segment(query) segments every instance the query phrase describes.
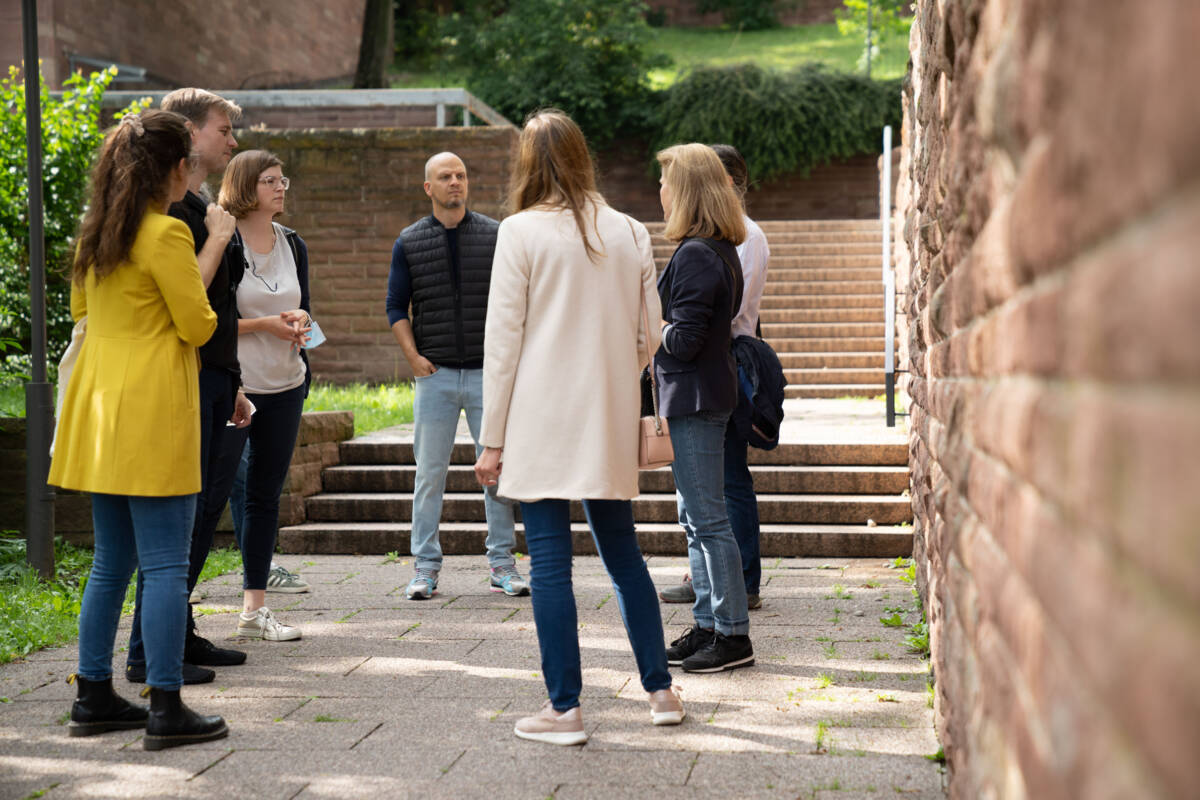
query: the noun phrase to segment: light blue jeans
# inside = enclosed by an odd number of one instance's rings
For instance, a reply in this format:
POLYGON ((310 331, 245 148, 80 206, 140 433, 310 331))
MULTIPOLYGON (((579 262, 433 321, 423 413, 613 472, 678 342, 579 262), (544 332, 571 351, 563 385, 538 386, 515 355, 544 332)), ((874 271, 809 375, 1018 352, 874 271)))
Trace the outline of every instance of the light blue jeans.
POLYGON ((188 592, 187 583, 191 535, 195 517, 196 495, 153 497, 95 494, 91 495, 95 538, 93 566, 85 589, 79 621, 79 676, 96 682, 112 676, 112 658, 119 617, 133 570, 137 566, 143 579, 141 629, 145 647, 148 685, 157 689, 178 690, 182 683, 181 671, 188 612, 188 592))
POLYGON ((686 531, 691 579, 696 598, 693 608, 694 621, 700 628, 713 629, 724 635, 746 635, 749 631, 748 605, 738 544, 731 529, 724 498, 724 447, 728 412, 698 412, 668 419, 674 455, 672 469, 676 488, 679 521, 686 531))
MULTIPOLYGON (((415 378, 414 415, 414 452, 416 468, 412 517, 411 552, 418 568, 440 570, 443 558, 438 535, 446 480, 460 413, 465 411, 470 432, 476 443, 476 456, 482 451, 479 440, 483 401, 482 369, 459 369, 439 367, 432 375, 415 378)), ((483 491, 488 532, 485 543, 490 566, 494 568, 516 564, 512 554, 515 543, 515 528, 512 504, 499 500, 493 492, 483 491)))

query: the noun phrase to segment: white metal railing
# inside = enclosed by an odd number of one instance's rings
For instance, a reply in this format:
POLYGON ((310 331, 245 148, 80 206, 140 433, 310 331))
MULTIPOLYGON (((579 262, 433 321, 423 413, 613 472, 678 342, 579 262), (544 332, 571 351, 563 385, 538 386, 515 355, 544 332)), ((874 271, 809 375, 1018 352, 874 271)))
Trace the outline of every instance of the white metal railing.
MULTIPOLYGON (((247 109, 297 109, 338 107, 351 108, 436 107, 436 127, 446 127, 447 106, 463 108, 463 125, 469 127, 473 116, 492 126, 513 126, 510 121, 463 88, 437 88, 431 89, 300 90, 214 90, 220 95, 247 109)), ((148 91, 107 91, 102 100, 104 108, 122 108, 135 100, 149 97, 156 107, 168 90, 148 91)))
POLYGON ((885 293, 885 371, 886 423, 888 427, 895 427, 895 312, 896 298, 895 275, 891 257, 891 186, 892 158, 892 126, 885 126, 883 133, 883 168, 881 172, 881 187, 880 216, 882 231, 881 275, 885 293))

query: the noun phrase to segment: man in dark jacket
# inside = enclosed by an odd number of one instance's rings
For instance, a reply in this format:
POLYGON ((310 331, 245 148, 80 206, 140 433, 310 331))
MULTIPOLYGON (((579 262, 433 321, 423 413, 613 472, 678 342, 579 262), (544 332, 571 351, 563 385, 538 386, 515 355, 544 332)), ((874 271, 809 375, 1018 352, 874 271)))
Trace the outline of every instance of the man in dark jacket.
MULTIPOLYGON (((467 209, 468 181, 465 165, 454 153, 439 153, 426 162, 424 189, 432 203, 432 214, 403 230, 394 244, 387 296, 388 322, 414 374, 414 452, 416 471, 412 510, 411 550, 416 571, 405 592, 409 599, 427 599, 435 593, 442 562, 439 531, 443 494, 460 414, 464 410, 477 453, 482 407, 483 336, 492 263, 499 222, 467 209)), ((515 596, 529 594, 528 584, 517 571, 512 553, 516 541, 512 506, 497 499, 493 491, 485 491, 484 500, 488 531, 486 542, 492 590, 515 596)))
MULTIPOLYGON (((201 365, 199 380, 202 488, 197 500, 189 562, 188 591, 193 591, 210 550, 217 520, 224 507, 236 464, 218 464, 212 456, 220 451, 228 420, 242 428, 250 423, 250 404, 240 390, 240 370, 237 352, 238 321, 235 290, 243 270, 240 250, 229 243, 236 228, 235 218, 201 195, 207 175, 223 171, 237 145, 231 127, 242 111, 236 104, 203 89, 183 88, 165 95, 160 107, 185 116, 192 136, 194 162, 185 199, 170 206, 169 213, 187 224, 193 236, 200 271, 211 307, 217 315, 217 327, 209 341, 199 349, 201 365)), ((192 684, 213 681, 216 673, 203 667, 241 665, 247 654, 236 650, 218 648, 198 634, 189 605, 189 622, 183 661, 183 683, 192 684)), ((145 682, 146 665, 140 625, 141 576, 139 572, 137 597, 125 676, 132 682, 145 682)))

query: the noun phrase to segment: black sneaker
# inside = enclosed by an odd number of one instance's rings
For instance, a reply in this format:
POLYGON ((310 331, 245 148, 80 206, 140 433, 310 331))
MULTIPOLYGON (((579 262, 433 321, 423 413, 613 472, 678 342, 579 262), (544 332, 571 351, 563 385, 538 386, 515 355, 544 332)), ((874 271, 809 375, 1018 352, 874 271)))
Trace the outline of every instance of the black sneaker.
POLYGON ((673 641, 666 651, 668 664, 672 666, 682 665, 683 661, 697 652, 707 645, 714 635, 714 631, 701 628, 697 626, 692 626, 681 637, 673 641))
MULTIPOLYGON (((215 671, 184 662, 182 666, 182 682, 186 685, 194 685, 212 682, 215 678, 215 671)), ((135 683, 146 683, 146 664, 128 664, 125 670, 125 676, 127 681, 135 683)))
POLYGON ((754 665, 753 649, 748 635, 738 635, 726 636, 717 632, 705 646, 680 664, 685 672, 704 673, 712 673, 754 665))
POLYGON ((185 644, 184 657, 185 664, 219 667, 241 665, 246 661, 247 653, 236 650, 219 648, 205 638, 189 633, 185 644))

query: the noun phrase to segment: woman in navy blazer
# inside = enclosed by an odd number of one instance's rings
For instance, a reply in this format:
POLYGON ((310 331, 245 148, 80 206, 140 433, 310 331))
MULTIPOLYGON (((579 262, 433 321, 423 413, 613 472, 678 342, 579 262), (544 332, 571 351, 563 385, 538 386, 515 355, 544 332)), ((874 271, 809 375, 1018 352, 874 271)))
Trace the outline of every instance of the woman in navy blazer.
POLYGON ((662 344, 653 361, 660 397, 660 413, 668 419, 675 459, 672 465, 681 524, 687 535, 689 562, 696 599, 692 609, 695 623, 667 649, 668 662, 690 672, 716 672, 754 664, 749 634, 748 606, 738 547, 729 523, 723 497, 725 427, 736 402, 736 366, 730 351, 732 319, 741 305, 742 273, 735 247, 746 238, 740 199, 731 186, 717 154, 705 144, 687 144, 670 147, 657 155, 662 171, 660 196, 666 221, 665 236, 679 245, 658 282, 664 320, 662 344))

